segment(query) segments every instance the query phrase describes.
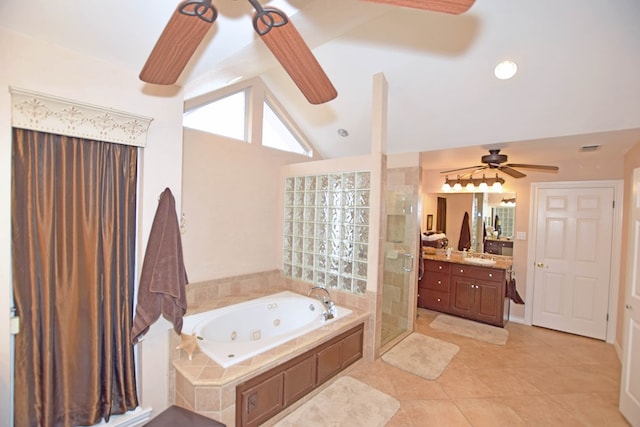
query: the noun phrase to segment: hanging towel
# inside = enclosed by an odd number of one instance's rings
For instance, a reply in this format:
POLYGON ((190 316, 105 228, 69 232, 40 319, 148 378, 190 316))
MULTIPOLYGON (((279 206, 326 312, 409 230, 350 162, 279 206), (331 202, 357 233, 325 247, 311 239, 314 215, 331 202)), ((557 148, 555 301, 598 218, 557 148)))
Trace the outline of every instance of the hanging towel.
POLYGON ((526 303, 524 301, 519 294, 516 288, 516 282, 515 278, 511 278, 507 283, 507 297, 511 299, 514 303, 518 304, 522 304, 526 303))
POLYGON ((462 251, 465 249, 469 250, 471 246, 470 225, 468 212, 465 212, 462 223, 459 241, 458 246, 458 251, 462 251))
POLYGON ((180 334, 187 307, 185 286, 188 282, 183 260, 180 229, 176 213, 175 200, 170 190, 166 188, 161 195, 151 229, 144 258, 138 292, 137 303, 132 330, 132 343, 136 344, 161 314, 173 324, 175 332, 180 334))

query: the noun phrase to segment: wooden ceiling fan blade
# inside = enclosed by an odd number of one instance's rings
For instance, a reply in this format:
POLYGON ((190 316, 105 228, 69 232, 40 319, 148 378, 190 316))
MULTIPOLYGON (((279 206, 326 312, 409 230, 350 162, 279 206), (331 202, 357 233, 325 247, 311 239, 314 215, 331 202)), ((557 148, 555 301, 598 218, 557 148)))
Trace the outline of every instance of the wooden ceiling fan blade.
POLYGON ((420 9, 451 14, 461 14, 469 10, 476 0, 364 0, 367 1, 392 5, 404 7, 420 9))
POLYGON ((522 178, 527 176, 523 173, 519 171, 508 166, 501 166, 497 168, 501 171, 515 178, 522 178))
POLYGON ((164 29, 145 64, 139 76, 142 81, 153 84, 166 85, 174 84, 177 80, 217 17, 217 12, 210 1, 186 1, 179 4, 164 29))
POLYGON ((312 104, 321 104, 336 98, 337 92, 335 88, 302 37, 293 24, 282 11, 275 8, 260 8, 254 16, 254 26, 256 31, 307 99, 312 104), (283 21, 279 21, 282 17, 283 21))
POLYGON ((510 167, 521 168, 536 169, 550 171, 559 171, 559 167, 555 166, 545 165, 523 164, 510 164, 506 165, 510 167))
POLYGON ((472 169, 477 169, 476 172, 483 169, 486 169, 486 166, 479 165, 477 166, 473 166, 461 168, 454 169, 442 171, 439 173, 450 173, 467 170, 472 169))

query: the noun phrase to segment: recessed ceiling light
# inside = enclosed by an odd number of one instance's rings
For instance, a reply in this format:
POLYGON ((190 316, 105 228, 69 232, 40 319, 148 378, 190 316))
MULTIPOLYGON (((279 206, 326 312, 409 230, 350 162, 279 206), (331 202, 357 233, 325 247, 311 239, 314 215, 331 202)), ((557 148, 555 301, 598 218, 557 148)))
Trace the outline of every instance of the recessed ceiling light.
POLYGON ((342 128, 341 128, 337 131, 339 135, 343 137, 347 137, 349 135, 348 131, 342 128))
POLYGON ((512 78, 516 74, 517 70, 517 64, 512 61, 508 60, 500 62, 495 68, 494 71, 495 76, 499 79, 504 80, 512 78))

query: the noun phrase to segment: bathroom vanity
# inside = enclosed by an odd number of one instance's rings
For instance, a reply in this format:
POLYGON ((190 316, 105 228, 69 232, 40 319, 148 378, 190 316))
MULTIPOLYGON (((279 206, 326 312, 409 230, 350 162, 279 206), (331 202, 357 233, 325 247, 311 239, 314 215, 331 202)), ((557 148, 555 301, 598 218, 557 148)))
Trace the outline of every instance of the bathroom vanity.
POLYGON ((494 238, 490 238, 486 237, 484 241, 484 252, 488 254, 492 254, 512 256, 513 254, 513 241, 509 239, 500 238, 502 239, 494 238))
POLYGON ((499 257, 492 266, 490 261, 477 258, 465 258, 458 254, 452 254, 449 259, 444 255, 436 254, 434 255, 423 255, 424 261, 424 273, 418 288, 418 307, 424 308, 462 317, 496 326, 503 327, 508 319, 510 305, 506 290, 507 282, 510 278, 511 260, 505 257, 499 257))

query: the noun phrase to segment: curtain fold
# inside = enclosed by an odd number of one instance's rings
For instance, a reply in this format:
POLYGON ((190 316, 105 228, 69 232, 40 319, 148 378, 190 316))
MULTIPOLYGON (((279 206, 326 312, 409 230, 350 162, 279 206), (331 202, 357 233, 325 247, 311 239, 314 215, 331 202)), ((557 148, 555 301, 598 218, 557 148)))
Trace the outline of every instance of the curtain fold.
POLYGON ((137 148, 14 128, 13 134, 12 234, 14 298, 23 329, 15 338, 15 426, 63 426, 90 425, 137 407, 137 397, 133 351, 130 341, 135 271, 135 233, 137 148))

